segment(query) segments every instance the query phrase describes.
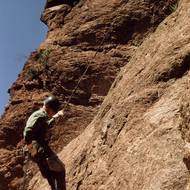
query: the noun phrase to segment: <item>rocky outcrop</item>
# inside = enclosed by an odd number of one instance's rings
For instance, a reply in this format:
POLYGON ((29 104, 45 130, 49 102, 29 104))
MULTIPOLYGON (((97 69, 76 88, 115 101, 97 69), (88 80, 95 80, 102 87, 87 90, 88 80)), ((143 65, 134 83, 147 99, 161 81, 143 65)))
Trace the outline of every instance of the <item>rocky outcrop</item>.
MULTIPOLYGON (((190 4, 188 0, 181 0, 178 10, 162 22, 154 33, 143 42, 129 62, 122 70, 117 77, 94 120, 85 130, 81 135, 64 148, 60 155, 66 164, 67 174, 68 189, 86 190, 87 189, 102 190, 106 189, 137 190, 164 190, 168 189, 177 190, 189 190, 189 169, 186 164, 190 161, 184 162, 184 146, 189 140, 189 93, 190 47, 189 43, 190 37, 189 32, 190 26, 188 22, 190 16, 189 14, 190 4)), ((33 190, 44 189, 48 189, 44 180, 37 180, 37 175, 31 182, 31 186, 33 190), (37 185, 32 186, 35 180, 37 185)))
MULTIPOLYGON (((153 134, 158 125, 156 120, 162 116, 158 114, 158 118, 154 118, 154 112, 149 110, 159 108, 159 100, 164 105, 162 98, 177 81, 184 76, 187 67, 188 57, 184 51, 183 57, 179 48, 186 42, 177 45, 175 57, 169 59, 175 47, 176 36, 172 33, 175 20, 189 7, 182 4, 186 1, 181 3, 182 8, 161 25, 151 37, 142 44, 145 38, 153 33, 161 21, 175 10, 177 6, 176 1, 150 1, 114 1, 82 0, 75 4, 57 4, 44 10, 41 20, 49 26, 47 38, 36 51, 31 54, 18 78, 9 91, 11 97, 10 102, 0 120, 0 149, 4 151, 0 155, 1 160, 0 167, 0 190, 17 189, 21 187, 23 172, 21 166, 24 158, 18 153, 21 146, 22 132, 27 117, 40 106, 45 96, 51 93, 55 94, 64 105, 69 99, 79 79, 87 68, 87 72, 80 82, 79 87, 72 97, 70 103, 65 112, 65 117, 59 120, 51 132, 51 145, 55 150, 59 151, 74 138, 82 134, 66 147, 62 153, 67 167, 68 175, 68 184, 70 189, 114 189, 116 185, 121 188, 127 187, 133 189, 137 187, 142 190, 141 181, 145 180, 144 173, 154 176, 151 169, 150 164, 157 166, 152 154, 147 158, 140 158, 153 150, 151 147, 144 148, 147 142, 157 145, 161 141, 154 141, 154 136, 146 139, 147 134, 153 134), (100 111, 93 122, 89 124, 97 113, 104 98, 109 90, 112 84, 112 89, 101 107, 100 111), (122 67, 122 71, 113 84, 112 83, 122 67), (134 167, 139 173, 133 173, 134 167), (169 31, 174 35, 168 36, 169 31), (89 127, 82 133, 86 126, 89 127), (167 61, 171 60, 171 66, 167 61), (153 124, 148 120, 154 120, 153 124)), ((34 178, 30 185, 30 189, 45 188, 33 185, 34 178)), ((162 152, 158 152, 157 160, 162 160, 162 152)), ((174 112, 171 118, 175 117, 177 101, 174 106, 174 112)), ((183 28, 181 19, 176 27, 183 28)), ((174 100, 177 100, 179 93, 174 93, 174 100)), ((171 108, 166 104, 167 109, 171 108)), ((177 154, 179 149, 176 149, 177 154)))

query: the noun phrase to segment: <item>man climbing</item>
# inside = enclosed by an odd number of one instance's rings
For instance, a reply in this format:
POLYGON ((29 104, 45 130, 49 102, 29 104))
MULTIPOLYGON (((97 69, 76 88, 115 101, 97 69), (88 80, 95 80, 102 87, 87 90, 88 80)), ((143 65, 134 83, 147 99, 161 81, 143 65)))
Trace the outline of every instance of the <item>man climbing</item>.
POLYGON ((44 102, 43 107, 37 111, 34 112, 28 119, 23 133, 25 142, 29 153, 30 158, 35 162, 36 162, 43 177, 47 179, 49 184, 50 185, 52 190, 66 190, 65 177, 65 170, 64 165, 55 154, 48 145, 48 143, 45 137, 47 132, 48 128, 52 126, 54 119, 62 115, 63 115, 63 111, 58 111, 60 106, 60 104, 57 98, 53 96, 49 96, 44 102), (50 120, 48 119, 51 118, 50 120))

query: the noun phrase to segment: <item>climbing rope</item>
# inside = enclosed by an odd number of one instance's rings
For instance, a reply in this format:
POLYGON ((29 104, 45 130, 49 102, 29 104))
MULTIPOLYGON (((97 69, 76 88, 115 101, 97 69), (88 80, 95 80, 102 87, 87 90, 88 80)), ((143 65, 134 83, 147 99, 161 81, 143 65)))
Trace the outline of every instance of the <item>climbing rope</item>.
MULTIPOLYGON (((89 68, 90 68, 90 64, 88 64, 85 70, 82 74, 77 83, 74 89, 73 89, 71 94, 63 109, 64 110, 69 104, 74 94, 78 88, 83 78, 86 74, 89 68)), ((93 57, 92 58, 93 61, 96 57, 98 53, 98 51, 105 41, 106 39, 106 35, 104 32, 104 37, 98 47, 98 48, 95 53, 93 57)))
MULTIPOLYGON (((63 109, 64 110, 69 104, 74 94, 78 88, 80 84, 80 82, 81 82, 83 78, 86 74, 90 66, 90 64, 88 64, 88 65, 83 73, 79 79, 79 80, 72 92, 70 96, 63 109)), ((98 47, 98 48, 95 53, 93 57, 92 56, 92 60, 95 59, 96 55, 97 57, 98 51, 101 47, 105 41, 107 36, 105 35, 108 33, 103 33, 103 37, 104 36, 101 42, 98 47)), ((124 6, 123 4, 123 9, 127 6, 127 2, 124 6)), ((110 26, 110 30, 112 29, 114 24, 112 23, 113 25, 110 26)), ((61 87, 63 88, 62 85, 61 87)), ((122 0, 121 1, 122 3, 122 0)))

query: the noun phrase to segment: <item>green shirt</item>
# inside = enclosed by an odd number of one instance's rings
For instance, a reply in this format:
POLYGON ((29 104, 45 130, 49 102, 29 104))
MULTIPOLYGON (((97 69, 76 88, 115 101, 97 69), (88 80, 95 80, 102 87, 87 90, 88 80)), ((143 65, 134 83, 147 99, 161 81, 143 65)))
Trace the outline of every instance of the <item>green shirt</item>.
POLYGON ((25 127, 23 133, 24 139, 26 142, 27 143, 31 143, 32 140, 43 141, 47 129, 53 120, 52 118, 50 121, 46 112, 43 108, 41 108, 33 113, 28 119, 25 127))

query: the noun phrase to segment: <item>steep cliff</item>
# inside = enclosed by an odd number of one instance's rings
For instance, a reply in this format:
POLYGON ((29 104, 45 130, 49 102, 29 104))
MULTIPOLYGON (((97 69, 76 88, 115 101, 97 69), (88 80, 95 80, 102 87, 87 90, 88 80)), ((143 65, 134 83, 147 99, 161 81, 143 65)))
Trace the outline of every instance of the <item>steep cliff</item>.
MULTIPOLYGON (((189 172, 187 167, 183 161, 184 157, 184 144, 189 141, 189 109, 190 49, 189 18, 190 2, 187 0, 182 0, 179 5, 178 10, 162 22, 154 33, 143 42, 129 62, 122 70, 119 74, 103 103, 97 115, 93 121, 78 138, 72 141, 60 154, 66 165, 67 171, 68 189, 80 189, 85 190, 90 189, 94 189, 102 190, 107 189, 138 190, 169 190, 190 189, 189 182, 189 172)), ((32 188, 32 184, 36 178, 34 178, 31 184, 32 189, 47 189, 42 180, 32 188)))
MULTIPOLYGON (((46 6, 41 20, 49 26, 47 38, 36 51, 32 53, 18 78, 9 91, 11 97, 10 102, 0 121, 0 172, 0 189, 19 189, 23 180, 22 157, 18 151, 21 146, 22 132, 26 120, 30 113, 39 107, 42 100, 49 93, 55 94, 63 104, 68 100, 79 79, 87 67, 90 67, 82 80, 67 109, 65 117, 59 120, 51 132, 51 146, 58 151, 68 144, 60 154, 66 164, 68 189, 181 189, 185 189, 189 175, 183 161, 182 149, 185 137, 181 137, 181 131, 185 129, 183 121, 177 119, 181 109, 181 99, 188 89, 187 76, 190 65, 189 61, 188 36, 188 10, 190 6, 187 0, 180 1, 178 10, 176 1, 166 0, 160 1, 144 1, 94 0, 82 0, 73 4, 65 2, 46 6), (103 104, 102 102, 119 71, 120 72, 103 104), (80 134, 82 134, 69 144, 68 143, 80 134), (165 21, 164 19, 172 13, 165 21)), ((47 184, 37 175, 31 180, 29 189, 48 189, 47 184)))

